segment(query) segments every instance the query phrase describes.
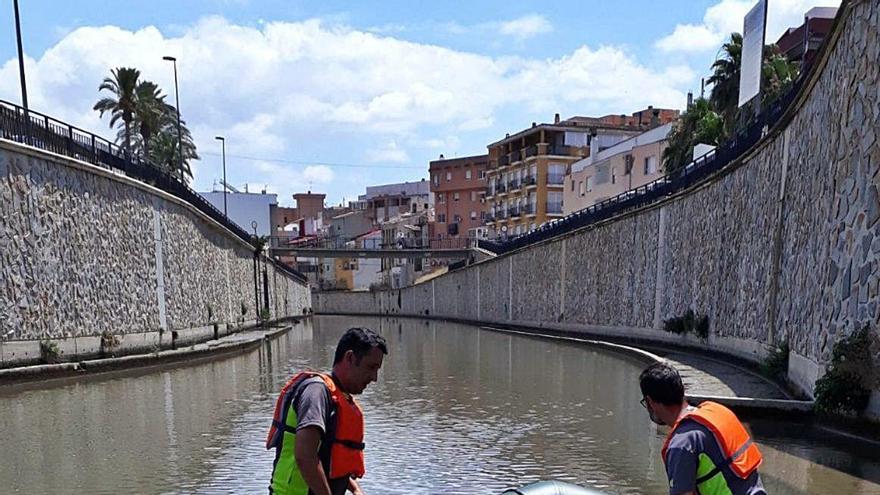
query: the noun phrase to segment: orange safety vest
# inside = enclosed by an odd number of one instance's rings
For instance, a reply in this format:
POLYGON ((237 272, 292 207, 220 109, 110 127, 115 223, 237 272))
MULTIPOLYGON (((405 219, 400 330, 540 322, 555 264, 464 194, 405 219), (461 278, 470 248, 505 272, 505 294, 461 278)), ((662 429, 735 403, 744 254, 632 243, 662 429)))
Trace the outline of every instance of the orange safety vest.
POLYGON ((331 415, 331 424, 325 425, 326 431, 323 442, 330 445, 329 459, 322 459, 322 463, 329 460, 329 479, 335 479, 347 476, 359 479, 365 475, 364 455, 364 425, 363 412, 357 401, 339 388, 331 375, 312 371, 303 371, 292 377, 282 389, 277 400, 272 424, 269 431, 266 443, 266 449, 276 448, 280 452, 284 431, 295 434, 295 425, 289 425, 287 421, 288 412, 293 404, 295 386, 309 378, 320 375, 330 394, 331 406, 336 415, 331 415))
POLYGON ((709 401, 702 403, 694 410, 681 417, 673 426, 665 441, 661 454, 665 464, 668 445, 673 435, 683 419, 691 419, 704 426, 712 432, 725 457, 725 462, 738 477, 746 479, 759 467, 763 460, 762 454, 753 442, 745 428, 732 411, 723 405, 709 401))

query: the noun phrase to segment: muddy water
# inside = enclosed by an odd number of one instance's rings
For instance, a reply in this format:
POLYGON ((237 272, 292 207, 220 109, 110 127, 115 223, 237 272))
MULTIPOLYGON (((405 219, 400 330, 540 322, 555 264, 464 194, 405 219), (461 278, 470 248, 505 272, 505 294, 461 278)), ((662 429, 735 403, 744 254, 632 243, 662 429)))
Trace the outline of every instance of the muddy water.
MULTIPOLYGON (((39 390, 0 391, 0 476, 2 493, 265 493, 273 458, 262 446, 277 390, 294 371, 304 367, 327 368, 339 335, 350 325, 366 325, 380 330, 389 342, 391 352, 377 382, 361 398, 367 417, 367 476, 362 483, 368 494, 453 494, 492 493, 540 479, 560 479, 618 494, 667 494, 660 453, 664 432, 651 424, 640 406, 637 380, 640 364, 622 356, 572 344, 500 334, 460 325, 412 320, 318 317, 256 352, 211 363, 165 371, 96 378, 39 390)), ((800 425, 764 421, 751 424, 766 459, 762 472, 768 489, 775 494, 880 494, 880 452, 862 451, 835 442, 800 425)))

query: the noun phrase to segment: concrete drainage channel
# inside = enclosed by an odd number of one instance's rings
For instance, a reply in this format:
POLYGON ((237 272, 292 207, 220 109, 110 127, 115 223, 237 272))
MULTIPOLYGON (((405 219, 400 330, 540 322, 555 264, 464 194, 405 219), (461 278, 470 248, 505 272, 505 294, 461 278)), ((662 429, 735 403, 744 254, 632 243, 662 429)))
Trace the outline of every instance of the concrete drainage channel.
MULTIPOLYGON (((808 416, 812 414, 814 401, 770 398, 729 396, 698 393, 687 393, 688 402, 698 403, 708 400, 718 402, 738 411, 750 413, 765 413, 784 414, 789 417, 793 414, 799 416, 808 416)), ((628 345, 592 339, 553 334, 532 330, 528 331, 518 330, 495 326, 488 326, 482 325, 480 329, 503 333, 515 334, 524 336, 578 343, 601 348, 637 359, 647 365, 658 362, 665 362, 669 360, 648 350, 628 345)), ((755 374, 736 365, 723 364, 735 368, 743 373, 755 374)))
POLYGON ((33 365, 0 369, 0 386, 32 385, 45 386, 48 381, 60 381, 101 374, 114 373, 148 372, 181 366, 189 366, 247 352, 258 347, 265 341, 274 339, 284 334, 300 323, 301 318, 277 321, 265 328, 254 328, 236 333, 229 334, 216 340, 210 340, 175 349, 171 349, 155 352, 51 364, 33 365))

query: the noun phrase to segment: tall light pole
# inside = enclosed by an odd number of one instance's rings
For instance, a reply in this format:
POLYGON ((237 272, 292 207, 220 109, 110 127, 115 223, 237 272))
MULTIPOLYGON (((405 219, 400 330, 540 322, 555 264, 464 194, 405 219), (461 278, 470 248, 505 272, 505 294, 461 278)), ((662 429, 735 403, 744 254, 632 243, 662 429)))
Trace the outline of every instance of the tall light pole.
POLYGON ((181 124, 179 100, 179 93, 177 71, 176 58, 171 56, 164 56, 163 60, 172 62, 174 67, 175 92, 176 102, 177 124, 178 139, 179 169, 181 183, 184 182, 183 156, 182 149, 182 139, 181 124))
POLYGON ((14 11, 16 30, 18 54, 19 61, 20 75, 22 97, 22 101, 25 111, 29 109, 27 94, 25 73, 24 54, 23 50, 19 11, 18 0, 14 0, 14 11))
POLYGON ((215 139, 221 141, 222 147, 222 154, 223 176, 223 192, 224 210, 224 214, 228 219, 227 206, 227 188, 226 173, 225 150, 225 138, 222 136, 216 136, 215 139))

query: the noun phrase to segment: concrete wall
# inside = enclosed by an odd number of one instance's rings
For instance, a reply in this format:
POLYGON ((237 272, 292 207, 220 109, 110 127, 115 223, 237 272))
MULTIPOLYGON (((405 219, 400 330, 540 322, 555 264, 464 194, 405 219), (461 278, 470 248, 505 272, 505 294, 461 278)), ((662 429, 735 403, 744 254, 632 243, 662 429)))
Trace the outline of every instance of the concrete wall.
MULTIPOLYGON (((104 330, 121 335, 162 335, 199 333, 216 321, 224 330, 253 321, 258 313, 255 307, 252 247, 184 202, 157 189, 91 165, 5 141, 0 141, 0 364, 8 365, 32 358, 39 339, 64 340, 99 336, 104 330), (242 303, 248 311, 242 316, 242 303)), ((310 304, 308 288, 264 260, 269 282, 269 305, 272 318, 301 314, 310 304)))
MULTIPOLYGON (((703 347, 760 362, 774 345, 785 341, 791 344, 790 379, 808 394, 831 355, 833 343, 866 323, 876 325, 880 314, 880 203, 877 187, 880 182, 880 67, 880 4, 873 1, 845 2, 843 22, 836 33, 827 63, 812 80, 789 122, 772 132, 730 172, 688 192, 647 209, 442 276, 431 282, 431 314, 492 322, 514 322, 680 343, 703 347), (663 332, 662 321, 691 309, 710 316, 711 332, 707 343, 663 332)), ((382 312, 424 314, 426 288, 419 286, 387 294, 318 294, 312 299, 317 312, 382 312), (386 302, 398 297, 404 302, 399 308, 386 302)))

